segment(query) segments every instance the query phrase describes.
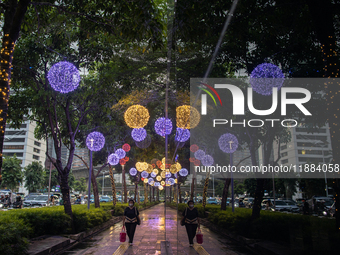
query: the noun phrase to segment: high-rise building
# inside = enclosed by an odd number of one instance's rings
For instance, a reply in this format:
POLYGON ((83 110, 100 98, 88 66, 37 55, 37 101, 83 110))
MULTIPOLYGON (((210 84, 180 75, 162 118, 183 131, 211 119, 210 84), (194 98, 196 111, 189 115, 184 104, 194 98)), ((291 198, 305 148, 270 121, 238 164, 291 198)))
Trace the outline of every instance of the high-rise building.
MULTIPOLYGON (((46 144, 45 140, 39 140, 34 137, 34 131, 37 123, 25 120, 19 129, 10 128, 9 126, 6 127, 4 143, 3 148, 3 156, 12 156, 16 155, 21 161, 21 167, 23 168, 30 164, 34 161, 39 161, 44 165, 46 157, 46 144)), ((27 191, 24 187, 24 184, 22 183, 19 188, 19 192, 27 193, 27 191)))

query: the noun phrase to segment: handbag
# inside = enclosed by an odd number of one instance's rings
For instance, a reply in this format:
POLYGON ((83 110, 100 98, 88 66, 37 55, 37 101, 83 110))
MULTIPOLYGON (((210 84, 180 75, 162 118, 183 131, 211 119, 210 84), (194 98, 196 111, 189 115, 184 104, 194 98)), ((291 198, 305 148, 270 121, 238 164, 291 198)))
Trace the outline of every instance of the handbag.
POLYGON ((140 225, 141 223, 139 217, 137 215, 137 211, 135 206, 135 212, 137 221, 137 225, 140 225))
POLYGON ((201 231, 199 227, 196 235, 196 240, 198 244, 202 244, 203 242, 203 233, 202 235, 201 231))
POLYGON ((125 242, 126 240, 126 233, 125 226, 123 226, 121 231, 120 234, 120 242, 125 242))
POLYGON ((183 219, 181 220, 180 225, 183 226, 185 225, 185 222, 187 213, 187 209, 186 207, 185 214, 185 215, 183 219))

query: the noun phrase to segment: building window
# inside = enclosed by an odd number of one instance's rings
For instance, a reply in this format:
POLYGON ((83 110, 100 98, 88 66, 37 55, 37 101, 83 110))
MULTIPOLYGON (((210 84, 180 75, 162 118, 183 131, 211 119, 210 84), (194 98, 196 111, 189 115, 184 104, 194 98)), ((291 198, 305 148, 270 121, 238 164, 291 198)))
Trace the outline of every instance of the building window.
POLYGON ((5 131, 5 135, 26 135, 26 131, 21 130, 18 130, 14 131, 5 131))
POLYGON ((27 126, 27 124, 22 124, 20 128, 26 128, 27 126))
POLYGON ((281 164, 285 164, 288 163, 288 159, 284 159, 286 160, 281 160, 281 164))
POLYGON ((326 129, 324 128, 313 130, 313 132, 312 132, 307 128, 296 128, 296 132, 301 132, 316 133, 326 133, 326 129))
POLYGON ((324 159, 322 158, 316 158, 304 157, 300 157, 298 158, 299 162, 307 162, 316 164, 320 164, 319 163, 324 161, 324 159))
POLYGON ((280 149, 283 150, 287 149, 287 145, 282 145, 280 149))
POLYGON ((3 153, 3 156, 7 156, 12 157, 15 155, 18 157, 23 157, 23 153, 3 153))
POLYGON ((307 154, 316 155, 323 155, 323 154, 322 150, 298 150, 298 154, 302 154, 303 155, 307 154))
POLYGON ((25 138, 11 138, 5 137, 5 141, 3 142, 25 142, 25 138))
POLYGON ((33 155, 33 159, 38 160, 40 159, 40 157, 36 155, 33 155))
POLYGON ((288 152, 283 152, 285 153, 281 153, 281 157, 285 157, 288 156, 288 152))
POLYGON ((325 143, 320 143, 304 142, 297 142, 297 146, 300 147, 322 147, 329 146, 325 143))
POLYGON ((314 141, 315 140, 320 140, 324 142, 327 141, 327 136, 317 135, 297 135, 296 138, 299 139, 306 140, 310 140, 314 141))
POLYGON ((36 153, 40 153, 40 149, 34 148, 33 147, 33 151, 36 153))
POLYGON ((41 147, 41 143, 36 141, 34 141, 34 145, 40 147, 41 147))
POLYGON ((13 150, 11 149, 16 150, 22 150, 24 149, 24 145, 4 145, 3 148, 5 150, 13 150))

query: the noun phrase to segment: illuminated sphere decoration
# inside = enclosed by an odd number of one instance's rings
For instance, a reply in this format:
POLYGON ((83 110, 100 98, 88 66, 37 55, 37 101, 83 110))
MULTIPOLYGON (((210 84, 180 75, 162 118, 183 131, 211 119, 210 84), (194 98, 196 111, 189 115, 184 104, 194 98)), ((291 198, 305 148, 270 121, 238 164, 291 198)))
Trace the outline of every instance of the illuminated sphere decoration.
POLYGON ((175 183, 175 182, 174 178, 169 178, 169 180, 168 180, 170 185, 174 185, 175 183))
POLYGON ((202 165, 206 166, 210 166, 214 164, 214 160, 212 156, 208 155, 205 155, 202 159, 201 161, 202 165))
POLYGON ((120 165, 125 165, 126 164, 126 160, 125 162, 124 158, 123 158, 119 160, 120 165))
POLYGON ((197 159, 195 159, 193 163, 195 166, 199 166, 201 163, 201 161, 197 159))
POLYGON ((194 128, 199 124, 200 120, 200 114, 197 109, 188 105, 184 105, 176 108, 176 121, 177 127, 184 129, 189 129, 194 128))
POLYGON ((135 141, 139 142, 143 141, 146 137, 147 135, 147 131, 143 128, 134 128, 131 133, 131 136, 135 141))
POLYGON ((160 182, 155 182, 154 185, 155 187, 159 187, 160 186, 160 182))
POLYGON ((156 121, 154 126, 157 134, 164 137, 165 135, 169 135, 171 133, 172 129, 172 123, 170 119, 166 119, 163 117, 156 119, 156 121))
POLYGON ((115 153, 113 153, 109 155, 108 159, 108 163, 111 165, 118 165, 120 159, 119 158, 115 153))
POLYGON ((187 142, 185 141, 189 140, 190 136, 190 131, 187 129, 178 128, 177 127, 176 132, 175 140, 181 142, 187 142))
POLYGON ((126 152, 122 149, 117 149, 115 152, 115 154, 120 158, 118 159, 122 159, 126 156, 126 152))
POLYGON ((153 178, 154 178, 158 175, 153 172, 149 175, 153 178))
POLYGON ((147 135, 145 139, 143 141, 139 142, 135 141, 135 143, 138 148, 144 149, 148 148, 151 144, 151 139, 150 135, 147 135))
POLYGON ((156 179, 157 181, 161 181, 162 179, 162 177, 161 176, 157 176, 156 179))
POLYGON ((186 168, 182 168, 179 172, 179 175, 183 177, 187 176, 189 172, 188 171, 186 168))
POLYGON ((263 63, 259 65, 251 72, 250 79, 250 83, 254 91, 258 93, 259 94, 267 96, 272 94, 272 88, 276 87, 276 88, 280 89, 282 87, 284 80, 284 75, 281 69, 277 66, 273 64, 269 63, 263 63))
POLYGON ((137 169, 135 168, 131 168, 129 171, 130 175, 132 176, 136 176, 137 174, 137 169))
POLYGON ((153 178, 149 178, 148 180, 148 184, 153 185, 154 183, 154 182, 153 178))
POLYGON ((86 144, 89 150, 94 151, 99 151, 104 147, 105 141, 105 137, 100 132, 94 131, 89 134, 86 139, 86 144))
POLYGON ((163 186, 158 186, 159 190, 163 190, 164 189, 163 186))
POLYGON ((219 147, 223 152, 228 153, 232 153, 236 151, 238 147, 238 141, 236 136, 232 134, 228 133, 226 133, 221 136, 218 141, 219 147))
POLYGON ((125 143, 122 147, 122 149, 126 152, 130 151, 131 147, 130 145, 126 143, 126 145, 125 143))
POLYGON ((145 171, 144 171, 141 173, 141 177, 146 178, 148 178, 149 174, 145 171))
POLYGON ((150 116, 148 111, 144 106, 138 105, 133 105, 128 108, 124 114, 124 118, 127 125, 131 128, 141 128, 147 125, 150 116))
POLYGON ((168 170, 165 174, 166 179, 167 178, 171 177, 171 172, 168 172, 168 170))
POLYGON ((143 182, 147 184, 148 183, 148 179, 146 177, 143 181, 145 181, 143 182))
POLYGON ((80 75, 78 70, 73 64, 66 61, 62 61, 53 65, 50 69, 47 75, 47 78, 51 86, 54 90, 59 92, 62 93, 68 93, 73 91, 79 86, 80 80, 80 75))
POLYGON ((200 149, 201 150, 197 150, 194 154, 195 158, 199 160, 202 160, 205 155, 205 152, 204 151, 200 149))
POLYGON ((195 144, 194 144, 190 146, 190 151, 194 153, 200 148, 195 144))

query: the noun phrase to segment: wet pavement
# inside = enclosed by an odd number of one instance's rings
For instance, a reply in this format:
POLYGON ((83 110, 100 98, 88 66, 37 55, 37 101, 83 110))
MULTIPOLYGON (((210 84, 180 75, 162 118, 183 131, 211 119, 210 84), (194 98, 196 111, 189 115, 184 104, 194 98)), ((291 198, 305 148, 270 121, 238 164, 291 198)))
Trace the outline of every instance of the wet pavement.
POLYGON ((180 218, 177 214, 176 210, 166 207, 163 203, 141 212, 140 211, 141 225, 137 226, 133 246, 128 246, 128 240, 124 243, 119 243, 119 236, 122 226, 121 222, 113 226, 109 229, 89 239, 85 242, 81 243, 72 249, 64 253, 64 255, 96 255, 141 254, 145 255, 150 254, 161 254, 161 247, 166 239, 170 243, 173 254, 207 254, 218 255, 251 254, 249 251, 227 239, 216 234, 203 226, 201 226, 204 241, 202 245, 195 243, 194 247, 189 247, 188 238, 184 227, 179 224, 180 218))

